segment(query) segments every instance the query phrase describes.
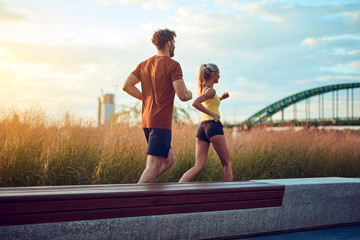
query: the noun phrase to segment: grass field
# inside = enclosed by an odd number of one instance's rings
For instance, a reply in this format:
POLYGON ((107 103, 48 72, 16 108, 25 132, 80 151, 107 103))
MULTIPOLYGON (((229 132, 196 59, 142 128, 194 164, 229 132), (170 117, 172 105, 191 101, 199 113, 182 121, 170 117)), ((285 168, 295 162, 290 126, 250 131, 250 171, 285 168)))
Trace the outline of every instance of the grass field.
MULTIPOLYGON (((146 153, 146 141, 141 127, 126 123, 113 125, 109 127, 95 127, 80 120, 70 119, 66 122, 51 121, 42 111, 30 111, 9 113, 0 120, 0 186, 25 186, 93 184, 136 183, 145 167, 146 153)), ((346 177, 360 177, 360 131, 317 131, 313 129, 297 131, 291 128, 285 131, 267 131, 263 129, 254 129, 250 131, 235 134, 230 130, 226 130, 225 134, 230 148, 234 180, 337 176, 346 177)), ((175 163, 171 169, 159 178, 157 182, 175 182, 179 180, 183 173, 194 164, 195 140, 197 125, 177 123, 173 125, 172 146, 175 156, 175 163)), ((193 181, 221 181, 223 177, 221 165, 215 152, 211 149, 206 167, 202 173, 196 177, 193 181)))

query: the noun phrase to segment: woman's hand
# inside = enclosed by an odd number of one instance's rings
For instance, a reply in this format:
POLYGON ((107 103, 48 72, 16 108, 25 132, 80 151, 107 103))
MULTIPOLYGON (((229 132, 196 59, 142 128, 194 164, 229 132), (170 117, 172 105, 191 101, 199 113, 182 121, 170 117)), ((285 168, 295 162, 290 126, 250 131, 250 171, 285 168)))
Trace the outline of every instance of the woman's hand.
POLYGON ((220 100, 223 100, 229 97, 229 96, 228 92, 224 92, 220 97, 220 100))
POLYGON ((220 120, 220 115, 215 113, 214 112, 212 116, 216 122, 220 120))

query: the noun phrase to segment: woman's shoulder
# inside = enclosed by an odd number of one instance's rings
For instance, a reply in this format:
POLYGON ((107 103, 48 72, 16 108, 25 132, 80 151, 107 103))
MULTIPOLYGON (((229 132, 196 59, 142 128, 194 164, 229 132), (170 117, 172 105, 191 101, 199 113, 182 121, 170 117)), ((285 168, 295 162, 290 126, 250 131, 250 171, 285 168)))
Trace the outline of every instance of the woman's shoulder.
POLYGON ((202 94, 205 94, 211 96, 209 97, 214 97, 216 93, 215 89, 211 86, 205 86, 205 87, 202 94))
POLYGON ((216 92, 215 89, 211 86, 205 86, 203 90, 203 92, 209 91, 213 91, 216 92))

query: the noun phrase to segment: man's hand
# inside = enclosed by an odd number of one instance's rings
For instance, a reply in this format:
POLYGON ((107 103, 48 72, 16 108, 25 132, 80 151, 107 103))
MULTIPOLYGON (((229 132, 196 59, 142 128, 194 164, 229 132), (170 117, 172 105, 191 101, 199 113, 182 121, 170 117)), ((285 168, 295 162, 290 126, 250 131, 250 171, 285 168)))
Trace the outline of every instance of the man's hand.
POLYGON ((173 86, 177 95, 181 101, 187 101, 191 99, 192 99, 192 95, 191 91, 189 91, 186 87, 185 83, 183 79, 181 79, 173 81, 173 86))
POLYGON ((188 101, 192 99, 192 93, 189 89, 187 92, 187 100, 185 101, 188 101))

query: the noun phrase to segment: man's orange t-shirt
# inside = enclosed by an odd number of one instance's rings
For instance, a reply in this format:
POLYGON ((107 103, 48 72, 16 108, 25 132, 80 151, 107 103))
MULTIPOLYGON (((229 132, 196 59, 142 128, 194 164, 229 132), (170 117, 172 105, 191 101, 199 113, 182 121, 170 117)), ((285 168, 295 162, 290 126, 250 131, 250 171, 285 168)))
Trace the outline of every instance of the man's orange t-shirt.
POLYGON ((166 56, 156 56, 156 55, 140 63, 132 73, 141 81, 142 95, 142 128, 158 128, 171 130, 171 128, 175 91, 172 84, 175 80, 183 79, 182 70, 180 64, 176 61, 166 56))

